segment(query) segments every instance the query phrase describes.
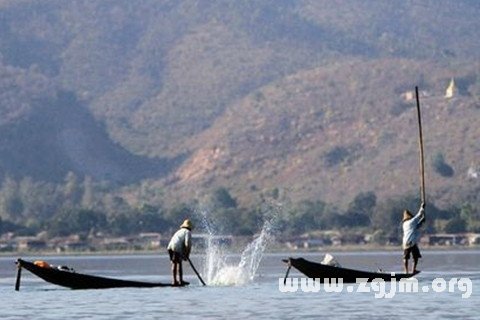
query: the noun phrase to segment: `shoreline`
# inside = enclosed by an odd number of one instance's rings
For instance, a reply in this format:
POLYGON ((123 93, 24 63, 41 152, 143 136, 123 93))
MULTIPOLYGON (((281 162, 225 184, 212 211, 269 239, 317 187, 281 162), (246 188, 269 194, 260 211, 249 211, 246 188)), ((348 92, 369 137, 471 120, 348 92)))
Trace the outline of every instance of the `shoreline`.
MULTIPOLYGON (((133 256, 137 255, 168 256, 166 250, 160 248, 157 250, 114 250, 90 251, 73 251, 57 252, 49 250, 47 251, 22 251, 0 252, 0 258, 10 257, 17 258, 28 256, 39 256, 54 257, 63 256, 67 257, 76 256, 133 256)), ((274 246, 266 250, 264 254, 290 254, 294 253, 303 254, 326 253, 342 253, 392 252, 402 252, 401 246, 359 245, 345 245, 343 246, 331 246, 303 249, 290 249, 278 246, 274 246)), ((480 250, 480 245, 473 246, 426 246, 420 247, 421 251, 431 252, 454 251, 476 251, 480 250)), ((234 255, 241 254, 244 248, 228 248, 225 253, 234 255)), ((201 249, 191 252, 194 256, 206 254, 201 249)))

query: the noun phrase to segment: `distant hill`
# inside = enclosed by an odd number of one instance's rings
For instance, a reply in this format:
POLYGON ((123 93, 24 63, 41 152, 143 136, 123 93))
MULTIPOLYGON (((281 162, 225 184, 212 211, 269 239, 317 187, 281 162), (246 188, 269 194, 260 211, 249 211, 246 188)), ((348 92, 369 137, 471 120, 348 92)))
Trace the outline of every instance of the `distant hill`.
POLYGON ((70 171, 79 175, 93 177, 99 181, 106 180, 116 184, 132 183, 145 178, 160 178, 173 169, 176 160, 162 159, 150 159, 134 155, 112 142, 106 133, 103 126, 95 121, 87 109, 78 102, 73 95, 66 93, 61 93, 53 99, 35 101, 34 110, 25 118, 0 127, 0 159, 2 175, 19 178, 29 177, 42 181, 62 182, 70 171))
POLYGON ((218 119, 213 126, 191 141, 191 149, 197 150, 175 174, 179 188, 195 189, 222 184, 245 196, 254 189, 286 188, 295 199, 308 199, 317 198, 346 203, 359 192, 374 191, 383 198, 411 192, 418 192, 419 179, 418 125, 414 99, 406 101, 406 93, 414 94, 410 83, 422 83, 421 94, 426 158, 427 190, 437 201, 450 199, 456 187, 465 188, 478 186, 478 182, 467 175, 468 170, 478 162, 479 146, 475 142, 480 135, 480 128, 476 125, 480 107, 470 96, 459 95, 451 100, 443 98, 448 79, 446 75, 456 75, 459 82, 468 78, 472 65, 457 66, 455 71, 432 65, 405 60, 392 59, 380 61, 360 61, 304 71, 262 88, 234 105, 218 119), (441 153, 454 170, 453 176, 444 177, 434 168, 434 157, 441 153), (376 77, 369 77, 372 72, 376 77))
POLYGON ((285 188, 293 200, 320 199, 346 205, 358 192, 373 191, 382 198, 418 190, 417 124, 413 101, 408 99, 408 92, 419 86, 424 113, 428 194, 445 205, 479 189, 480 180, 467 173, 480 171, 479 125, 480 71, 480 3, 474 0, 413 2, 400 0, 380 2, 371 0, 346 2, 273 0, 257 1, 132 1, 128 0, 80 1, 22 1, 0 0, 0 177, 31 177, 38 180, 59 182, 70 172, 125 185, 143 182, 161 189, 167 202, 183 201, 224 185, 244 204, 248 204, 256 193, 285 188), (443 98, 445 90, 452 77, 456 81, 457 91, 452 99, 443 98))

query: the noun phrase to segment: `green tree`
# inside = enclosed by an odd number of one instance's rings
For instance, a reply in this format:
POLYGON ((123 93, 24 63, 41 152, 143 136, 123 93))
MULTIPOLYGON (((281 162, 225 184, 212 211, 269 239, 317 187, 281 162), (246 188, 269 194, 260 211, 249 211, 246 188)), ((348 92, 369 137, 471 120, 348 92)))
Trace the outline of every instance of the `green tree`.
POLYGON ((21 220, 21 216, 23 212, 24 207, 19 195, 18 187, 18 183, 12 178, 7 176, 4 180, 1 187, 0 192, 0 216, 13 221, 21 220))
POLYGON ((460 218, 464 220, 466 223, 466 230, 472 232, 480 232, 480 211, 474 207, 475 206, 470 203, 465 203, 461 206, 460 211, 460 218))
POLYGON ((63 186, 65 201, 66 199, 66 204, 70 206, 74 206, 78 204, 80 200, 81 196, 80 188, 78 180, 78 178, 74 173, 70 171, 66 176, 64 182, 64 186, 63 186))
POLYGON ((109 217, 108 222, 109 230, 112 235, 126 235, 131 233, 131 230, 135 229, 134 228, 134 222, 132 218, 128 214, 124 213, 120 213, 109 217))
POLYGON ((137 228, 133 231, 140 232, 162 232, 166 231, 173 226, 171 222, 169 222, 163 217, 164 213, 163 208, 150 205, 144 205, 137 211, 136 218, 137 222, 136 224, 137 228))
POLYGON ((19 196, 5 199, 4 205, 4 209, 9 217, 11 217, 15 220, 16 220, 20 219, 23 213, 24 209, 24 205, 19 196))
POLYGON ((452 167, 445 161, 443 154, 439 153, 437 153, 433 159, 433 166, 436 172, 442 176, 445 177, 451 177, 454 175, 454 171, 452 167))
POLYGON ((104 213, 86 209, 75 209, 69 208, 60 210, 49 222, 47 231, 52 236, 64 236, 72 234, 87 234, 93 231, 102 231, 106 229, 107 225, 107 219, 104 213))
POLYGON ((261 210, 253 209, 248 210, 246 209, 240 208, 237 214, 238 219, 232 234, 246 236, 255 234, 259 229, 262 225, 263 221, 263 218, 261 210))
POLYGON ((340 228, 344 227, 343 222, 343 218, 341 214, 339 209, 337 207, 330 205, 326 205, 322 216, 320 219, 319 224, 319 229, 327 230, 340 228))
POLYGON ((29 177, 25 177, 20 181, 19 186, 18 193, 23 205, 23 216, 26 220, 35 225, 42 221, 50 218, 53 212, 56 212, 58 207, 62 205, 64 200, 60 190, 55 184, 41 181, 35 181, 29 177))
POLYGON ((215 207, 226 208, 236 208, 237 206, 237 202, 231 195, 228 190, 224 187, 220 187, 215 190, 212 197, 213 206, 215 207))
POLYGON ((89 176, 86 176, 83 183, 83 195, 81 200, 81 204, 83 208, 91 209, 94 208, 95 204, 95 195, 93 179, 89 176))
POLYGON ((198 204, 194 203, 190 204, 186 203, 180 203, 175 205, 166 212, 165 218, 171 227, 169 231, 172 231, 179 227, 185 219, 191 219, 194 224, 195 228, 198 230, 199 227, 194 208, 196 208, 198 204))
POLYGON ((289 213, 285 222, 286 229, 289 234, 301 234, 307 232, 324 228, 326 224, 323 218, 324 213, 326 206, 325 202, 319 201, 312 201, 306 200, 300 202, 293 206, 289 213))
POLYGON ((375 209, 377 198, 374 192, 365 192, 359 193, 349 205, 347 210, 345 214, 345 220, 346 224, 353 227, 358 226, 366 226, 370 225, 372 216, 375 209))
POLYGON ((132 211, 132 209, 128 203, 127 203, 123 197, 110 193, 106 193, 102 198, 102 199, 101 203, 103 208, 110 218, 110 216, 112 216, 124 214, 124 215, 127 214, 132 211))
POLYGON ((456 217, 450 220, 449 220, 444 229, 446 233, 462 233, 466 231, 467 224, 466 224, 465 220, 460 217, 456 217))
POLYGON ((325 164, 327 167, 331 167, 335 166, 339 164, 348 158, 350 154, 349 150, 347 148, 340 146, 336 146, 325 154, 324 160, 325 164))

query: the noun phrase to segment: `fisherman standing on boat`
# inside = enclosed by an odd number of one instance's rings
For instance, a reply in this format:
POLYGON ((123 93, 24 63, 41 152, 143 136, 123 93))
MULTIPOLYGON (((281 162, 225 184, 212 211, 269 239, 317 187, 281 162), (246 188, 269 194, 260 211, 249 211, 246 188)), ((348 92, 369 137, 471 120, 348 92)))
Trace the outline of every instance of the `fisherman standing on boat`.
POLYGON ((193 229, 193 225, 189 219, 186 219, 180 227, 180 228, 172 237, 169 243, 167 248, 172 266, 172 270, 173 280, 172 284, 175 286, 188 284, 183 281, 183 277, 182 260, 188 260, 191 250, 191 230, 193 229), (178 275, 178 281, 177 278, 177 273, 178 275))
POLYGON ((417 267, 418 259, 422 257, 419 249, 417 245, 419 238, 420 233, 419 229, 425 220, 425 204, 423 201, 417 214, 414 216, 408 210, 404 210, 403 215, 402 225, 403 233, 403 239, 402 244, 404 252, 403 256, 404 260, 404 267, 405 273, 408 273, 408 262, 411 254, 413 257, 413 268, 412 273, 418 273, 417 267))

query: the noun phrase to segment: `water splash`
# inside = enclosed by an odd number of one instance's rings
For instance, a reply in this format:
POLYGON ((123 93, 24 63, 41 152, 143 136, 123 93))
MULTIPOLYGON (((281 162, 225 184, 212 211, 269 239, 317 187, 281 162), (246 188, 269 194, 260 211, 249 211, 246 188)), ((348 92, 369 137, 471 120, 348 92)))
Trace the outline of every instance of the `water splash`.
POLYGON ((208 219, 207 215, 208 211, 202 209, 202 215, 204 219, 205 228, 209 236, 206 245, 206 260, 205 267, 206 281, 208 285, 219 286, 233 286, 244 285, 253 281, 266 249, 270 243, 274 240, 275 225, 278 217, 278 207, 272 208, 271 203, 263 208, 265 220, 260 232, 245 248, 241 254, 240 261, 236 264, 229 260, 230 256, 225 247, 215 241, 215 237, 213 225, 208 219))
POLYGON ((243 251, 240 258, 240 262, 237 265, 228 263, 225 253, 219 252, 217 248, 213 247, 213 253, 211 256, 212 259, 216 259, 217 263, 210 271, 209 284, 212 285, 230 286, 235 285, 243 285, 253 281, 258 268, 268 245, 275 238, 271 232, 272 230, 270 221, 266 221, 260 233, 243 251))

